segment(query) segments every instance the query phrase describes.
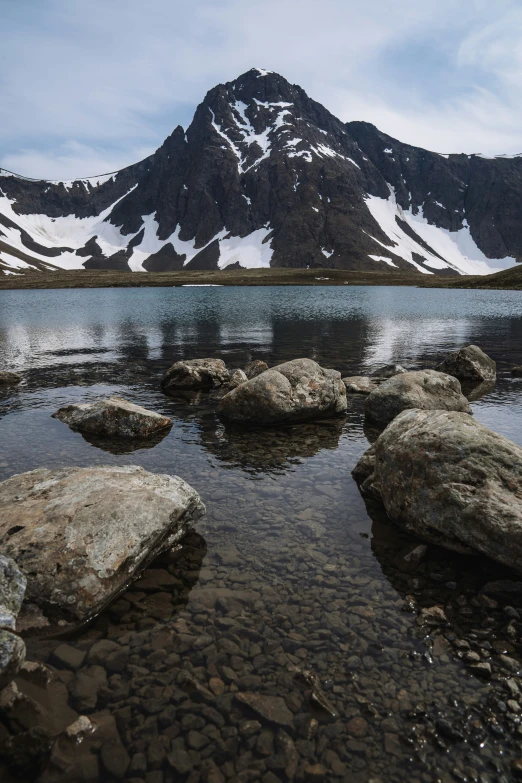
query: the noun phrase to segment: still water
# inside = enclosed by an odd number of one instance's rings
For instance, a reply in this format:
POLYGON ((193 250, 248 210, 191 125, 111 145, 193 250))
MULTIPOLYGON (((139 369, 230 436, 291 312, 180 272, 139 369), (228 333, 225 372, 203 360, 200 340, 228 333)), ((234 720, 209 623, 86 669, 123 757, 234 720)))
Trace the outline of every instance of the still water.
POLYGON ((63 639, 30 639, 28 657, 55 666, 56 679, 46 696, 56 732, 80 714, 111 725, 98 741, 83 743, 76 768, 63 771, 63 781, 79 780, 212 783, 224 781, 342 781, 360 783, 396 781, 510 781, 521 753, 522 725, 512 683, 518 678, 496 665, 500 652, 519 660, 518 613, 478 593, 484 583, 507 575, 494 565, 430 547, 416 571, 407 571, 403 557, 418 542, 398 531, 375 503, 365 505, 350 472, 367 445, 361 397, 351 397, 347 416, 288 428, 253 432, 226 428, 216 415, 217 400, 206 392, 168 398, 160 392, 160 377, 173 362, 182 358, 221 357, 232 369, 259 358, 271 365, 304 356, 347 374, 366 374, 384 363, 397 362, 411 369, 434 366, 444 353, 468 343, 478 344, 497 361, 498 378, 495 390, 472 404, 475 418, 522 445, 522 382, 511 378, 510 366, 522 363, 522 297, 519 292, 434 290, 347 286, 335 288, 297 287, 0 291, 0 368, 23 372, 23 384, 0 392, 0 480, 32 468, 103 464, 138 464, 151 471, 181 475, 200 492, 208 511, 180 552, 163 556, 114 604, 90 626, 66 641, 82 654, 72 664, 54 655, 63 639), (118 443, 92 444, 50 415, 67 402, 89 401, 114 392, 174 419, 174 427, 161 441, 125 453, 118 443), (254 693, 286 704, 286 720, 267 719, 240 701, 241 693, 254 693), (421 607, 444 606, 449 623, 445 628, 421 626, 417 620, 421 607), (470 651, 492 664, 493 678, 484 681, 471 672, 466 657, 470 651), (313 671, 328 708, 310 702, 310 676, 301 671, 313 671), (113 640, 112 656, 90 654, 93 644, 103 638, 113 640))

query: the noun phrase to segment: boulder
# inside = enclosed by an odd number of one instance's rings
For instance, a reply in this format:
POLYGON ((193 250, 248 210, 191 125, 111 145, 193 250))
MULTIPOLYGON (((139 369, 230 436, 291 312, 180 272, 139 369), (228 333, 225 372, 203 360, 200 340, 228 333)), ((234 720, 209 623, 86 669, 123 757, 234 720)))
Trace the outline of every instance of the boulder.
POLYGON ((480 553, 522 572, 522 448, 500 435, 493 432, 463 412, 408 410, 396 417, 359 461, 352 473, 363 489, 381 500, 388 515, 402 527, 426 540, 456 551, 467 553, 480 553))
POLYGON ((347 393, 352 394, 360 394, 367 395, 377 388, 377 384, 375 383, 369 378, 365 376, 350 376, 341 379, 346 388, 347 393))
POLYGON ((511 370, 511 374, 513 377, 522 378, 522 365, 514 365, 511 370))
POLYGON ((247 379, 251 379, 255 377, 265 371, 269 369, 268 364, 261 360, 254 360, 248 363, 247 363, 244 369, 247 379))
POLYGON ((21 608, 26 587, 26 578, 13 560, 0 554, 0 690, 6 687, 16 675, 24 661, 26 649, 23 640, 15 633, 16 619, 21 608))
POLYGON ((206 358, 208 359, 181 360, 171 366, 162 379, 161 385, 164 392, 179 390, 208 389, 221 386, 229 381, 229 374, 224 362, 219 359, 206 358))
POLYGON ((220 401, 218 411, 222 416, 236 422, 265 426, 286 422, 306 421, 315 418, 336 415, 347 410, 346 390, 338 371, 322 368, 315 362, 309 359, 296 359, 267 370, 227 393, 220 401))
POLYGON ((470 414, 471 410, 467 398, 462 394, 459 381, 452 376, 432 370, 421 370, 401 373, 381 383, 378 388, 370 393, 365 402, 365 414, 368 419, 379 426, 384 427, 400 413, 407 409, 440 410, 454 410, 470 414))
POLYGON ((407 372, 405 368, 400 365, 396 364, 388 364, 375 370, 370 374, 370 378, 375 382, 386 380, 396 375, 407 372))
POLYGON ((26 578, 15 562, 10 558, 0 554, 0 628, 4 629, 15 630, 16 624, 16 619, 21 608, 26 588, 26 578))
POLYGON ((235 369, 230 375, 229 383, 228 384, 229 388, 235 388, 248 380, 248 379, 244 371, 240 369, 235 369))
POLYGON ((22 379, 22 376, 16 373, 7 371, 0 371, 0 386, 9 385, 16 385, 20 383, 22 379))
POLYGON ((61 408, 52 416, 63 422, 67 423, 72 429, 105 437, 138 438, 146 438, 160 430, 172 426, 172 419, 130 402, 118 396, 113 396, 93 403, 71 404, 61 408))
POLYGON ((40 616, 33 619, 32 623, 42 625, 42 618, 52 622, 62 620, 74 624, 81 623, 97 613, 154 557, 180 540, 204 512, 205 508, 197 492, 180 477, 150 473, 138 466, 41 469, 14 476, 0 484, 0 537, 4 553, 15 560, 27 579, 26 599, 40 608, 40 616))
POLYGON ((462 381, 477 383, 483 381, 496 381, 496 363, 476 345, 468 345, 448 355, 436 368, 438 371, 446 373, 455 377, 462 381))

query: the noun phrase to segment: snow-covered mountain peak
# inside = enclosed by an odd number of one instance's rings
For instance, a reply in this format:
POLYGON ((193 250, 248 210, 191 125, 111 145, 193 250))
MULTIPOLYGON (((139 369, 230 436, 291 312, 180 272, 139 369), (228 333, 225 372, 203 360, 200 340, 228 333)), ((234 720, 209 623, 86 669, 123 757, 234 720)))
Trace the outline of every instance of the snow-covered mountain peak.
POLYGON ((78 268, 156 271, 190 268, 221 269, 234 265, 348 268, 415 271, 426 274, 485 273, 522 257, 522 157, 492 159, 463 155, 444 156, 401 143, 365 122, 344 123, 279 74, 257 67, 227 83, 209 90, 186 131, 179 125, 152 156, 121 171, 70 181, 55 182, 26 179, 0 169, 0 272, 17 274, 26 269, 78 268))

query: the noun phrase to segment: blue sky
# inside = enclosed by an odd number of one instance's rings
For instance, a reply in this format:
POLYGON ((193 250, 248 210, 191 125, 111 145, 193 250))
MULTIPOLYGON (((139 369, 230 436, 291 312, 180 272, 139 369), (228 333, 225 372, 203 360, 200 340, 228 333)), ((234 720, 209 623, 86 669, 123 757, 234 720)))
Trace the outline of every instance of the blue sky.
POLYGON ((369 121, 400 140, 443 152, 521 153, 522 149, 522 5, 520 0, 329 0, 193 0, 189 3, 178 0, 0 0, 2 39, 0 50, 0 166, 34 177, 71 178, 107 172, 139 160, 154 151, 177 124, 187 125, 207 90, 255 66, 275 70, 304 89, 344 121, 356 119, 369 121))

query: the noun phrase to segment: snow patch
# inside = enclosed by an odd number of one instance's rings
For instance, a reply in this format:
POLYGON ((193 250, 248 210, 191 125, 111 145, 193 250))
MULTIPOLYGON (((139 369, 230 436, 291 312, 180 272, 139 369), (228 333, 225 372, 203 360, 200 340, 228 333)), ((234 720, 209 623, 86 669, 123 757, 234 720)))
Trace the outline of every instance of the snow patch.
POLYGON ((397 204, 393 189, 390 185, 390 198, 384 199, 370 195, 366 199, 366 204, 372 215, 390 241, 391 246, 371 237, 380 245, 410 263, 421 272, 431 274, 427 268, 435 269, 452 268, 462 274, 489 274, 499 269, 505 269, 515 264, 515 258, 495 259, 488 259, 478 247, 471 236, 468 223, 464 219, 462 228, 454 232, 430 224, 424 216, 422 209, 414 215, 411 206, 406 212, 397 204), (439 257, 426 249, 403 231, 396 221, 396 217, 407 223, 410 227, 439 257), (413 252, 426 258, 425 267, 418 264, 412 257, 413 252))
POLYGON ((129 241, 136 234, 123 236, 119 228, 108 221, 109 216, 116 205, 136 188, 137 184, 98 215, 80 219, 74 215, 70 215, 53 218, 43 214, 17 214, 12 207, 16 200, 10 200, 0 190, 0 212, 19 226, 19 229, 2 227, 5 241, 13 247, 47 264, 52 264, 64 269, 83 269, 83 264, 87 259, 69 251, 55 257, 46 256, 29 249, 22 243, 20 229, 24 230, 37 242, 45 247, 69 247, 74 250, 82 248, 88 240, 95 236, 104 255, 109 256, 126 247, 129 241))
POLYGON ((377 255, 369 254, 368 257, 376 261, 380 261, 384 262, 390 266, 397 268, 398 268, 396 264, 389 258, 385 256, 381 256, 377 255))

